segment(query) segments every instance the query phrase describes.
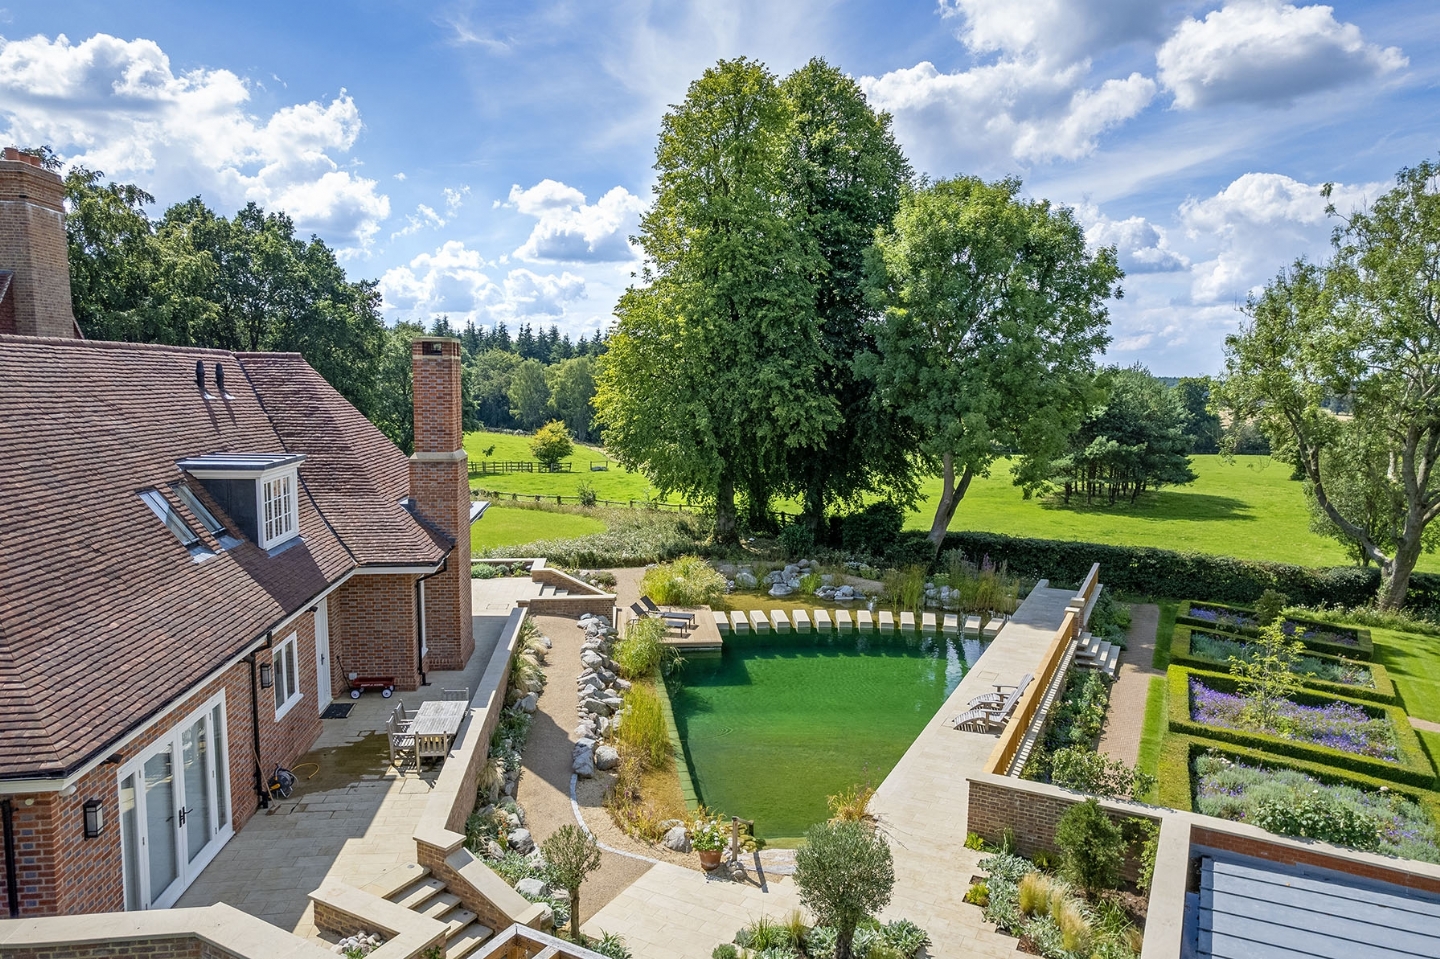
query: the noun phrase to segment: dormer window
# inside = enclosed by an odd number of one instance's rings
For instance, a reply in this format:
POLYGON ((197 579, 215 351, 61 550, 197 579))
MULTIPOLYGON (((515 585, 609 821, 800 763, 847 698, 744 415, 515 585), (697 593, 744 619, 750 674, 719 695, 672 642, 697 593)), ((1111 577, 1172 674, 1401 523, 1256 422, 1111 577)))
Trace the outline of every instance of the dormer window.
POLYGON ((264 548, 269 548, 293 537, 298 525, 298 518, 296 514, 294 488, 296 480, 296 472, 291 470, 264 480, 260 483, 261 495, 260 514, 263 519, 262 537, 260 545, 264 548))
POLYGON ((171 532, 185 549, 198 561, 214 555, 213 551, 204 546, 200 538, 179 514, 159 490, 147 490, 139 494, 141 499, 171 532))

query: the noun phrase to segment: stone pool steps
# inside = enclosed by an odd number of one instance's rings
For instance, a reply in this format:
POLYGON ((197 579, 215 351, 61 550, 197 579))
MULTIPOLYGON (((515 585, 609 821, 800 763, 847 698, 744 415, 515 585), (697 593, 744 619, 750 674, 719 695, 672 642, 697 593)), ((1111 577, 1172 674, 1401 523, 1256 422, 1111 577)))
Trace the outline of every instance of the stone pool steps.
POLYGON ((1077 667, 1100 670, 1113 680, 1117 676, 1120 647, 1095 637, 1087 631, 1081 634, 1074 653, 1074 663, 1077 667))
POLYGON ((889 610, 818 609, 786 611, 781 609, 763 610, 712 610, 713 623, 721 634, 768 633, 850 632, 855 631, 890 633, 897 632, 954 635, 993 639, 1008 620, 1008 616, 992 618, 982 626, 979 616, 927 611, 922 613, 918 620, 913 612, 902 612, 898 616, 889 610))

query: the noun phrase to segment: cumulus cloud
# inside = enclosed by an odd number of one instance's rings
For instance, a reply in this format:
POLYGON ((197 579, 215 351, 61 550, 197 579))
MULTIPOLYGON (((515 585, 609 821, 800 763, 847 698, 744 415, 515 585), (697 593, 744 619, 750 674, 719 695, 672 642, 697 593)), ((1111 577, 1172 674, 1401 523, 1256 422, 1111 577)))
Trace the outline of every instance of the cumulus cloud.
POLYGON ((1191 109, 1231 102, 1287 103, 1302 95, 1388 74, 1405 66, 1408 61, 1397 47, 1384 48, 1365 41, 1358 26, 1337 21, 1330 6, 1316 5, 1299 7, 1276 0, 1233 0, 1220 9, 1208 13, 1203 21, 1186 18, 1157 52, 1159 81, 1173 93, 1176 108, 1191 109))
POLYGON ((1166 231, 1143 217, 1134 216, 1121 220, 1114 220, 1102 215, 1093 207, 1082 207, 1076 211, 1085 225, 1087 241, 1094 246, 1115 246, 1121 267, 1129 274, 1174 272, 1186 270, 1190 265, 1188 258, 1170 247, 1166 231))
POLYGON ((939 0, 942 17, 962 19, 959 37, 974 52, 1034 53, 1044 57, 1073 60, 1132 40, 1158 38, 1164 24, 1164 4, 1151 0, 1033 0, 1019 5, 1012 0, 939 0))
POLYGON ((418 204, 415 212, 406 216, 407 225, 391 234, 391 239, 411 235, 423 229, 432 228, 436 229, 443 228, 459 210, 470 191, 469 185, 458 189, 444 188, 442 192, 444 199, 445 214, 441 215, 432 207, 426 204, 418 204))
POLYGON ((643 201, 620 186, 614 187, 593 204, 587 204, 584 193, 561 182, 546 178, 527 190, 513 184, 506 204, 524 215, 536 218, 537 222, 525 243, 514 252, 516 257, 529 261, 597 262, 632 260, 636 255, 627 238, 644 208, 643 201))
POLYGON ((366 247, 389 215, 389 200, 374 180, 360 176, 343 156, 352 150, 363 128, 358 106, 344 91, 329 101, 289 105, 264 118, 249 114, 250 83, 227 70, 196 69, 176 75, 165 52, 154 41, 97 34, 75 45, 63 35, 0 42, 0 133, 14 143, 48 143, 73 162, 101 170, 111 177, 137 179, 160 196, 179 197, 198 192, 222 206, 238 206, 250 200, 288 213, 302 232, 316 232, 336 243, 366 247))
POLYGON ((384 272, 379 284, 386 312, 394 318, 426 320, 441 313, 462 324, 469 319, 484 325, 500 320, 529 319, 555 320, 565 316, 570 303, 586 298, 585 278, 569 273, 542 275, 523 268, 509 270, 499 282, 490 277, 501 265, 487 260, 458 240, 447 241, 432 253, 421 253, 404 265, 384 272))
MULTIPOLYGON (((1332 223, 1325 212, 1327 202, 1320 194, 1320 185, 1307 184, 1277 173, 1245 173, 1210 198, 1186 200, 1179 211, 1189 237, 1207 248, 1214 255, 1195 264, 1192 273, 1191 300, 1201 304, 1236 301, 1257 290, 1288 262, 1301 255, 1317 258, 1327 256, 1332 223)), ((1358 208, 1385 189, 1385 183, 1355 185, 1336 184, 1330 201, 1343 213, 1358 208)))

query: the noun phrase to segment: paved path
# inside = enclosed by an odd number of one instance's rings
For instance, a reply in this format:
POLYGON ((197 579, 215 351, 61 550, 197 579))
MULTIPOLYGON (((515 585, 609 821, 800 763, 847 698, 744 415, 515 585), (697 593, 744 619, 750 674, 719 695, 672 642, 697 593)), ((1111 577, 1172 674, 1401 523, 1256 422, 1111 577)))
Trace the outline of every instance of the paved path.
POLYGON ((445 688, 478 687, 515 600, 533 593, 528 577, 472 581, 476 651, 464 670, 429 673, 429 686, 388 699, 367 692, 344 720, 326 720, 314 749, 294 765, 300 781, 291 798, 256 814, 226 846, 175 904, 184 907, 225 903, 301 936, 318 936, 307 894, 331 878, 360 888, 396 865, 416 860, 413 832, 429 797, 437 771, 402 776, 388 766, 388 750, 383 734, 385 719, 401 699, 410 710, 427 700, 441 698, 445 688), (317 763, 317 768, 300 766, 307 762, 317 763))
POLYGON ((1426 720, 1412 716, 1408 718, 1413 729, 1440 734, 1440 724, 1432 721, 1426 720))
POLYGON ((1133 765, 1137 762, 1139 746, 1143 731, 1147 696, 1152 678, 1164 674, 1152 667, 1160 609, 1154 604, 1136 604, 1131 606, 1131 625, 1126 636, 1127 647, 1121 653, 1117 678, 1112 687, 1104 725, 1098 747, 1099 751, 1113 759, 1133 765))

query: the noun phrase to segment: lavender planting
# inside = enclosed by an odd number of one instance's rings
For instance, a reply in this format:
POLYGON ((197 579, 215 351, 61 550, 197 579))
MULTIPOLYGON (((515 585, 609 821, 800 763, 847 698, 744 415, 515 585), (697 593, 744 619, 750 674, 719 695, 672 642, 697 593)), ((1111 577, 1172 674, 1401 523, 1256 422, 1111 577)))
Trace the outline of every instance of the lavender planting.
MULTIPOLYGON (((1288 638, 1354 647, 1360 646, 1355 632, 1343 628, 1327 629, 1303 624, 1287 619, 1281 627, 1288 638)), ((1187 614, 1191 618, 1233 630, 1258 628, 1258 622, 1254 616, 1246 612, 1212 607, 1201 604, 1192 603, 1187 614)))
POLYGON ((1391 762, 1398 762, 1398 745, 1388 717, 1373 718, 1358 706, 1338 702, 1320 706, 1305 706, 1287 699, 1280 701, 1274 722, 1257 721, 1245 697, 1211 689, 1195 678, 1190 679, 1191 719, 1207 725, 1270 734, 1391 762))
MULTIPOLYGON (((1301 656, 1296 663, 1295 671, 1300 674, 1323 681, 1374 688, 1374 681, 1369 668, 1363 664, 1345 660, 1322 659, 1314 656, 1301 656)), ((1233 657, 1245 659, 1255 654, 1253 644, 1243 642, 1238 639, 1213 634, 1191 631, 1190 650, 1195 657, 1223 664, 1233 657)))

